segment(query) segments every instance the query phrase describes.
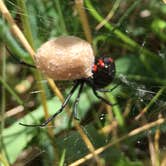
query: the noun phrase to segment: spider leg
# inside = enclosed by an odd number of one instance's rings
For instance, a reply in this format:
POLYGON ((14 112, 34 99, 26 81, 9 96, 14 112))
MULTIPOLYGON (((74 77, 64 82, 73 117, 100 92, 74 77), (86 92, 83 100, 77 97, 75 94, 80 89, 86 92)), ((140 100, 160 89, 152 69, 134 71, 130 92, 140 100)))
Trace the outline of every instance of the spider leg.
POLYGON ((77 114, 77 108, 80 98, 81 93, 83 88, 84 82, 81 82, 80 88, 79 89, 78 94, 75 101, 74 102, 74 107, 71 115, 68 123, 68 128, 72 127, 71 126, 73 115, 75 119, 78 120, 79 120, 77 114))
MULTIPOLYGON (((18 63, 27 67, 35 68, 36 70, 36 66, 28 63, 21 60, 19 60, 18 63)), ((13 54, 12 57, 14 57, 13 54)), ((16 60, 16 57, 15 58, 16 60)))
POLYGON ((111 106, 113 106, 113 104, 101 96, 97 93, 96 89, 93 88, 93 91, 94 95, 102 101, 111 106))
POLYGON ((81 82, 77 81, 76 82, 66 98, 65 99, 60 109, 54 114, 50 117, 44 122, 43 123, 38 125, 32 124, 32 125, 20 123, 19 124, 23 126, 32 127, 44 127, 45 126, 51 121, 60 113, 62 112, 65 107, 68 103, 71 97, 80 83, 81 82))
POLYGON ((28 63, 21 60, 16 56, 12 54, 12 53, 8 48, 7 46, 6 48, 14 60, 18 63, 27 67, 36 68, 36 66, 28 63))
POLYGON ((98 89, 95 91, 102 92, 111 92, 119 86, 121 84, 118 84, 113 87, 114 88, 108 89, 98 89))
POLYGON ((83 89, 84 82, 82 82, 79 89, 77 97, 74 103, 74 107, 73 111, 74 117, 75 119, 79 120, 77 114, 78 103, 79 103, 81 93, 83 89))

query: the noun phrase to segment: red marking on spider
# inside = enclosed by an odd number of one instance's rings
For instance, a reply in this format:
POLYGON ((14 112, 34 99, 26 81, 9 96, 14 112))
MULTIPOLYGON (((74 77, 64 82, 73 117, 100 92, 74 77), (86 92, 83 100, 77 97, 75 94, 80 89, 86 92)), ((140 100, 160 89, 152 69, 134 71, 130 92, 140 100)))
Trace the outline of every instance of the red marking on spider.
POLYGON ((98 65, 101 67, 104 67, 105 65, 103 61, 104 60, 99 59, 98 61, 98 65))
POLYGON ((94 64, 92 69, 95 73, 96 72, 98 67, 96 67, 98 66, 94 64))

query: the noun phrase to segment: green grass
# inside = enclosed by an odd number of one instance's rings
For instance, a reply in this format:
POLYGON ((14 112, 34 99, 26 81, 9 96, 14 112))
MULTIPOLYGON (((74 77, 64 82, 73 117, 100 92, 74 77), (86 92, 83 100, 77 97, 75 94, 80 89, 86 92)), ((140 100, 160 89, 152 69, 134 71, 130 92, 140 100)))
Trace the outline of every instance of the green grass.
MULTIPOLYGON (((30 0, 26 2, 21 0, 13 1, 4 1, 10 12, 31 46, 36 51, 42 43, 52 38, 64 35, 73 35, 84 39, 88 38, 84 33, 85 26, 90 27, 91 31, 93 47, 97 56, 109 55, 115 59, 116 67, 116 77, 112 84, 105 88, 108 89, 120 84, 113 92, 102 95, 116 105, 111 108, 106 106, 96 98, 88 87, 84 88, 78 108, 78 113, 82 130, 79 130, 75 123, 70 124, 70 118, 67 113, 68 107, 64 112, 57 116, 51 126, 40 128, 30 128, 19 125, 19 122, 30 124, 36 124, 44 121, 47 116, 43 110, 48 111, 50 115, 54 114, 61 104, 60 96, 55 96, 44 76, 40 74, 36 69, 29 68, 19 64, 15 60, 7 51, 6 46, 12 54, 22 61, 33 64, 33 60, 21 43, 11 30, 11 24, 6 21, 5 17, 0 16, 0 37, 1 41, 0 50, 0 111, 0 164, 5 166, 20 163, 34 165, 36 160, 43 166, 52 165, 68 165, 77 161, 85 165, 95 165, 134 166, 153 165, 158 166, 163 163, 165 151, 165 133, 166 127, 165 122, 166 100, 166 23, 165 19, 166 9, 166 4, 162 1, 153 0, 149 1, 139 0, 133 2, 132 0, 123 1, 117 0, 112 1, 84 0, 84 8, 89 21, 88 26, 81 23, 80 14, 76 9, 75 1, 45 0, 30 0), (97 31, 96 26, 103 21, 109 12, 112 12, 112 18, 107 22, 97 31), (17 108, 20 104, 24 107, 24 111, 18 112, 17 108), (22 91, 18 91, 16 86, 21 85, 26 89, 22 91), (28 84, 20 84, 31 78, 33 79, 28 84), (94 147, 97 157, 93 156, 91 152, 94 147), (88 138, 89 143, 85 142, 84 136, 88 138), (84 156, 90 158, 84 162, 84 156), (15 115, 9 115, 9 113, 15 113, 15 115), (91 150, 91 143, 93 146, 91 150)), ((71 82, 63 82, 57 84, 65 98, 71 87, 71 82)), ((77 93, 75 93, 68 106, 71 108, 77 93)))

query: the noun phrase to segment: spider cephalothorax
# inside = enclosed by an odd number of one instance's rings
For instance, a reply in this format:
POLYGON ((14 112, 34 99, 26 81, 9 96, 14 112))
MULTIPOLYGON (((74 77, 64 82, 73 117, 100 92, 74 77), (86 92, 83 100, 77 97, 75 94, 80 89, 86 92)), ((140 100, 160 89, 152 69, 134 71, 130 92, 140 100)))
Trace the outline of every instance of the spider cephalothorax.
POLYGON ((91 84, 96 90, 99 89, 103 88, 110 84, 113 80, 115 75, 115 64, 112 58, 108 57, 99 57, 101 58, 96 58, 95 63, 93 66, 92 70, 93 74, 93 75, 90 79, 89 77, 87 83, 91 84))

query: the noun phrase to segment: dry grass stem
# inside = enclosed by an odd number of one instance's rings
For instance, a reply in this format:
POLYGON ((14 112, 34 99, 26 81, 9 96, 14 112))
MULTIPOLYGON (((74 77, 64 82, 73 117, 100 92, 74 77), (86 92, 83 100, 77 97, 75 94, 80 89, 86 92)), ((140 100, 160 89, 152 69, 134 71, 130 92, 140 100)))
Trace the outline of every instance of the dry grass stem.
POLYGON ((119 6, 119 5, 121 1, 120 0, 116 0, 112 8, 112 11, 111 9, 107 16, 103 19, 103 21, 98 24, 95 29, 98 30, 102 28, 109 20, 110 22, 110 20, 113 16, 115 12, 119 6))
POLYGON ((11 28, 11 29, 15 35, 17 38, 18 36, 18 38, 22 44, 32 57, 33 58, 34 58, 35 52, 29 44, 25 37, 21 31, 16 24, 10 13, 2 0, 0 0, 0 9, 2 13, 2 14, 4 17, 8 22, 11 28))
POLYGON ((79 14, 82 25, 85 35, 86 38, 89 43, 92 43, 92 36, 88 20, 87 14, 86 14, 83 2, 83 0, 75 0, 75 4, 79 14))
MULTIPOLYGON (((34 58, 35 52, 28 42, 23 34, 19 28, 16 24, 10 13, 5 5, 2 0, 0 0, 0 9, 4 17, 8 22, 10 26, 12 31, 15 35, 20 41, 21 43, 29 53, 30 54, 32 58, 34 58)), ((46 95, 44 91, 43 90, 42 84, 39 84, 39 89, 41 90, 42 88, 41 94, 41 98, 44 110, 45 118, 48 119, 49 115, 47 106, 46 95)), ((54 137, 54 133, 52 128, 48 128, 48 132, 51 139, 52 141, 54 137)), ((55 157, 58 161, 57 149, 55 143, 53 143, 55 153, 55 157)), ((39 74, 38 73, 37 76, 39 80, 40 78, 39 74)))
MULTIPOLYGON (((101 153, 110 147, 128 138, 138 134, 147 130, 153 127, 163 124, 165 121, 165 119, 163 118, 161 118, 153 122, 147 124, 143 126, 133 130, 126 135, 125 135, 114 141, 110 143, 105 146, 99 148, 95 150, 95 154, 99 154, 101 153)), ((70 164, 69 166, 76 166, 81 164, 85 162, 93 157, 92 153, 89 154, 78 160, 70 164)))
POLYGON ((164 159, 162 161, 160 166, 166 166, 166 155, 165 153, 164 159))
MULTIPOLYGON (((159 157, 160 153, 159 145, 160 135, 161 135, 160 130, 158 127, 157 129, 154 136, 154 146, 156 155, 155 158, 156 156, 155 161, 155 165, 158 166, 160 165, 160 161, 159 157)), ((160 113, 158 117, 159 118, 161 118, 162 117, 160 113)))
POLYGON ((18 114, 22 112, 23 110, 24 112, 24 107, 21 105, 20 105, 16 107, 11 109, 10 110, 6 112, 5 116, 6 118, 17 115, 18 114))
MULTIPOLYGON (((93 155, 96 160, 96 163, 97 161, 98 165, 102 165, 100 163, 100 158, 94 153, 95 149, 93 146, 93 145, 87 136, 84 132, 82 128, 81 128, 79 124, 75 119, 74 121, 74 125, 76 129, 79 133, 80 134, 82 139, 89 150, 93 155)), ((54 94, 58 96, 58 97, 62 103, 64 102, 64 98, 62 94, 59 90, 54 83, 52 79, 47 78, 48 82, 54 93, 54 94)), ((70 115, 71 117, 71 112, 69 107, 67 106, 66 105, 66 109, 69 117, 70 115)))
POLYGON ((166 87, 162 87, 150 101, 140 112, 135 118, 135 120, 139 120, 148 110, 151 106, 151 105, 155 104, 154 103, 164 91, 166 88, 166 87))
POLYGON ((130 104, 132 104, 132 100, 130 98, 127 102, 124 112, 123 111, 123 116, 126 117, 128 116, 131 110, 132 105, 130 104))

